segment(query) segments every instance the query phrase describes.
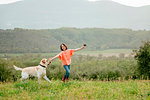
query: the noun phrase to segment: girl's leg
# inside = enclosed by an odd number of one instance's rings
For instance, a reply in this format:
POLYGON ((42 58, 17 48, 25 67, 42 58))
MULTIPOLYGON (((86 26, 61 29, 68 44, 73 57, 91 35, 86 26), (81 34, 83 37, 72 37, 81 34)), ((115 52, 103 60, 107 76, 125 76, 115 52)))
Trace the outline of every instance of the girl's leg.
POLYGON ((66 66, 68 65, 64 65, 64 67, 66 71, 65 78, 68 78, 70 74, 70 65, 66 66))
MULTIPOLYGON (((69 78, 70 72, 67 78, 66 77, 67 82, 69 82, 69 78)), ((70 70, 70 65, 68 65, 68 69, 70 70)))
POLYGON ((68 65, 69 73, 68 77, 66 78, 69 78, 70 72, 70 65, 68 65))
POLYGON ((68 65, 69 71, 70 69, 70 65, 68 65))

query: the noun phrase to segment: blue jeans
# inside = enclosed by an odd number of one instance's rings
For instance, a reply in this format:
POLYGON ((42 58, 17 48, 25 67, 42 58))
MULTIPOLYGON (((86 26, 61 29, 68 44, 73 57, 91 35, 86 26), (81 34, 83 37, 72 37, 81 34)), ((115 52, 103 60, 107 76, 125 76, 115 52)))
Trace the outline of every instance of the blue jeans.
POLYGON ((70 65, 64 65, 64 67, 66 71, 65 78, 69 78, 70 72, 70 65))

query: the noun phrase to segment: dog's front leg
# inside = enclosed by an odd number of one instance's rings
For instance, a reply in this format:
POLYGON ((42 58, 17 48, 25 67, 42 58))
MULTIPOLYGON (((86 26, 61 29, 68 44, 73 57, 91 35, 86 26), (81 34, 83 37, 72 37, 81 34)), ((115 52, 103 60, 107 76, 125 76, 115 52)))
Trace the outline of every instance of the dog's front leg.
POLYGON ((38 77, 39 85, 40 83, 41 77, 38 77))
POLYGON ((49 83, 53 83, 47 78, 46 74, 43 78, 46 79, 49 83))

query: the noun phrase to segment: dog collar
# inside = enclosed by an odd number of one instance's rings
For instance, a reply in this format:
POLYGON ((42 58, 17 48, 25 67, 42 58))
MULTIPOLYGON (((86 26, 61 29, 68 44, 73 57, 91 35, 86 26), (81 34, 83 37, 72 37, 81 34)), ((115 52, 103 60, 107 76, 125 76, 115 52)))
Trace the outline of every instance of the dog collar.
POLYGON ((40 64, 40 66, 46 68, 46 67, 40 64))

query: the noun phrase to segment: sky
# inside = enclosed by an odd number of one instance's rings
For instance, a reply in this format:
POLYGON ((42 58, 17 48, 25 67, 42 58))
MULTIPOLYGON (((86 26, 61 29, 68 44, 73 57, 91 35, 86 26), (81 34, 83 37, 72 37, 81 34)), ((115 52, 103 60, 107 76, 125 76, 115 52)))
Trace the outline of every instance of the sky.
MULTIPOLYGON (((150 0, 111 0, 117 2, 121 4, 129 6, 138 7, 148 5, 150 5, 150 0)), ((20 0, 0 0, 0 4, 5 4, 12 3, 18 1, 22 1, 20 0)), ((101 1, 99 0, 87 0, 93 2, 97 1, 101 1)), ((44 1, 45 0, 43 0, 43 1, 44 1)))
MULTIPOLYGON (((118 3, 129 6, 138 7, 148 5, 150 5, 150 0, 110 0, 113 1, 118 2, 118 3)), ((99 0, 88 0, 91 1, 101 1, 99 0)))

